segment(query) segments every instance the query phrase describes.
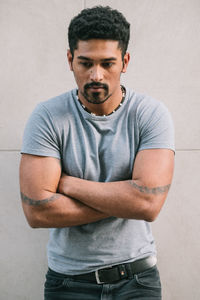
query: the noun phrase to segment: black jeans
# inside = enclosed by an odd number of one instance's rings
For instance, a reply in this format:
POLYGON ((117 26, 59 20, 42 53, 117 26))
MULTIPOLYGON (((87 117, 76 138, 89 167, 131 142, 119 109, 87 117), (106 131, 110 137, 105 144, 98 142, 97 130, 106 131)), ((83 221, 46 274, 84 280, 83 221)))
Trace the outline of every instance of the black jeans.
POLYGON ((45 289, 44 293, 45 295, 44 300, 63 300, 65 299, 74 300, 130 300, 135 299, 140 300, 161 300, 161 287, 160 278, 158 270, 156 266, 155 266, 141 273, 132 276, 132 278, 122 280, 112 284, 98 284, 82 280, 76 280, 69 278, 65 275, 57 273, 49 269, 46 276, 45 289))

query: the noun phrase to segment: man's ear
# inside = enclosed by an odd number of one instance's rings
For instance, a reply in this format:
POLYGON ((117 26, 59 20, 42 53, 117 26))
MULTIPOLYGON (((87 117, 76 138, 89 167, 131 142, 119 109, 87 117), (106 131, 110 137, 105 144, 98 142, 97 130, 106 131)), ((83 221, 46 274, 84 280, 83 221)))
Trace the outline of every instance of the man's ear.
POLYGON ((73 63, 72 65, 73 61, 73 57, 72 54, 70 50, 68 50, 67 53, 67 57, 69 65, 71 71, 73 71, 73 63))
POLYGON ((121 72, 124 73, 126 72, 128 65, 128 64, 130 60, 130 55, 127 51, 125 55, 124 54, 123 63, 123 67, 121 72))

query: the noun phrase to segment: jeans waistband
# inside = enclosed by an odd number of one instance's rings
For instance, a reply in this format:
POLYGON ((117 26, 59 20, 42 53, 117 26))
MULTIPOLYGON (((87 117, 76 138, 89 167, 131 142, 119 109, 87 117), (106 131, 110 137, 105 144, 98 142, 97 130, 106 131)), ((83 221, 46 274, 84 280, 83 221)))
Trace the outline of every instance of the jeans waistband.
POLYGON ((55 274, 60 277, 59 274, 65 277, 66 278, 71 278, 77 280, 81 280, 85 281, 94 282, 98 284, 112 283, 115 282, 125 279, 135 274, 137 274, 145 271, 155 266, 157 261, 155 256, 150 256, 148 257, 134 261, 135 262, 121 264, 106 268, 97 270, 94 272, 78 275, 63 275, 54 271, 50 269, 55 274))

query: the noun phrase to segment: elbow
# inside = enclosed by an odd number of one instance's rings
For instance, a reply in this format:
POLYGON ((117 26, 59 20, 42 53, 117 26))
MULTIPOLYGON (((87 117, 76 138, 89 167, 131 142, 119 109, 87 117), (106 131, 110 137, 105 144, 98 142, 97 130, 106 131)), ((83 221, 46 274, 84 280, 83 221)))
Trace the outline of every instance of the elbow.
POLYGON ((42 224, 39 224, 38 220, 32 217, 28 217, 26 216, 27 221, 30 227, 34 229, 38 228, 42 228, 43 226, 40 225, 42 224))
POLYGON ((34 229, 38 228, 42 228, 42 226, 40 226, 38 222, 36 220, 32 219, 27 219, 29 226, 34 229))
POLYGON ((149 222, 154 222, 156 219, 158 215, 158 214, 153 213, 149 213, 145 215, 144 221, 149 222))
POLYGON ((143 209, 144 215, 144 220, 147 222, 154 222, 157 218, 163 206, 167 195, 166 194, 164 195, 160 195, 146 198, 144 202, 144 207, 143 205, 144 211, 143 209))
POLYGON ((153 200, 152 202, 148 201, 146 204, 145 208, 143 212, 143 220, 147 222, 154 222, 159 214, 161 207, 158 207, 157 202, 156 204, 153 200))
POLYGON ((132 210, 129 210, 129 214, 126 217, 130 219, 142 220, 147 222, 151 222, 155 221, 159 213, 155 208, 151 207, 150 208, 149 205, 145 207, 143 205, 142 209, 141 206, 139 210, 136 214, 135 210, 131 211, 132 210))
POLYGON ((37 213, 32 210, 33 211, 30 211, 24 210, 24 212, 27 222, 31 228, 36 229, 36 228, 40 228, 44 227, 44 225, 42 221, 42 219, 39 213, 37 211, 37 213))

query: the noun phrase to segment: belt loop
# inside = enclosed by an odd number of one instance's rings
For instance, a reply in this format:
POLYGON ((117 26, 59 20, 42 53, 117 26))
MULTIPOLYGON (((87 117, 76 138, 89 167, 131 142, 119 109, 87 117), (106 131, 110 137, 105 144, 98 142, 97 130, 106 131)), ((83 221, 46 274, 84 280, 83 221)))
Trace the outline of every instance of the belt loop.
POLYGON ((131 268, 131 264, 129 263, 127 263, 126 265, 125 263, 126 269, 128 276, 129 279, 133 279, 133 273, 131 268))

